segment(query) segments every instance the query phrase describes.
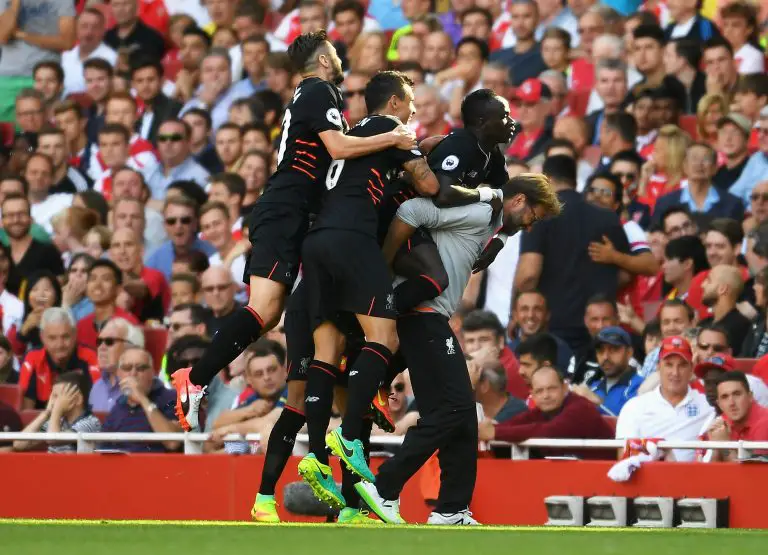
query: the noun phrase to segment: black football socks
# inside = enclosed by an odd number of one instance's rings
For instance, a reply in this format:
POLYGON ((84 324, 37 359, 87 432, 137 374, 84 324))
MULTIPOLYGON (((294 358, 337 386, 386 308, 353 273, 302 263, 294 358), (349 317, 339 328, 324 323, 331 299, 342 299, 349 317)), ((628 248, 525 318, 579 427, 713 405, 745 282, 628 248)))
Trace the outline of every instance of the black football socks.
POLYGON ((201 359, 193 366, 189 376, 190 381, 195 385, 202 386, 208 385, 219 372, 226 367, 252 343, 260 337, 264 326, 261 318, 251 307, 237 308, 213 337, 210 345, 205 351, 201 359))
POLYGON ((325 439, 332 412, 334 390, 339 370, 332 365, 313 359, 308 368, 305 404, 306 418, 309 437, 309 451, 315 455, 319 462, 323 464, 328 464, 328 455, 326 449, 325 439))
POLYGON ((290 406, 285 406, 280 416, 276 422, 270 434, 263 468, 259 494, 274 496, 276 485, 293 450, 296 436, 306 420, 304 414, 290 406))
POLYGON ((362 439, 363 420, 365 415, 368 414, 372 400, 386 375, 392 354, 387 347, 379 343, 367 342, 353 364, 349 373, 348 384, 347 407, 342 423, 342 434, 344 438, 349 440, 362 439))

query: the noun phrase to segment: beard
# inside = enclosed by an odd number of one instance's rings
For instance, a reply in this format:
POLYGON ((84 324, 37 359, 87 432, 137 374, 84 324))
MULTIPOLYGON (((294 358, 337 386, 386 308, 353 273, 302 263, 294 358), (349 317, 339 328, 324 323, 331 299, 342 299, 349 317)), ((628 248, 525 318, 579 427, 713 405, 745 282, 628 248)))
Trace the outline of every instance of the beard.
POLYGON ((516 213, 511 213, 506 216, 503 223, 504 231, 510 237, 516 234, 524 228, 523 223, 522 212, 514 212, 516 213))
POLYGON ((702 296, 702 304, 707 307, 711 307, 715 305, 716 304, 718 300, 718 296, 716 295, 706 295, 706 294, 702 296))
POLYGON ((342 67, 340 62, 335 62, 333 66, 332 82, 337 86, 339 86, 343 83, 344 79, 344 75, 342 67))

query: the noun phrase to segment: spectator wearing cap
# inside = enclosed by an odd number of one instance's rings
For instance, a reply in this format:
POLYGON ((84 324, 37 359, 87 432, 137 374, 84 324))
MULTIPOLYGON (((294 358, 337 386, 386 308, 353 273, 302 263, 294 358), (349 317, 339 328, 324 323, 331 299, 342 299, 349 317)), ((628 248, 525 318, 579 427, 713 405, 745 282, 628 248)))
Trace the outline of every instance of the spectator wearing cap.
POLYGON ((694 143, 687 148, 684 161, 684 171, 687 176, 680 189, 664 195, 657 199, 656 206, 654 210, 654 219, 658 224, 660 215, 669 207, 680 204, 687 206, 691 213, 698 213, 705 214, 711 218, 731 218, 738 221, 742 220, 744 216, 744 205, 740 198, 726 192, 719 192, 712 181, 717 168, 717 154, 713 148, 704 143, 694 143))
POLYGON ((514 416, 527 410, 525 402, 507 393, 507 381, 505 369, 500 365, 492 365, 482 369, 478 380, 475 386, 475 399, 482 406, 485 417, 500 423, 508 420, 514 416))
MULTIPOLYGON (((736 363, 732 356, 727 351, 726 353, 718 354, 705 358, 694 367, 694 374, 698 380, 698 385, 703 387, 706 396, 708 400, 713 407, 718 408, 717 399, 717 389, 720 378, 725 374, 736 371, 736 363)), ((762 407, 768 408, 768 386, 758 377, 747 374, 746 377, 750 391, 755 402, 762 407)))
MULTIPOLYGON (((659 310, 658 319, 662 338, 677 336, 681 336, 695 324, 695 313, 692 308, 681 299, 667 299, 662 304, 659 310)), ((641 377, 646 378, 655 372, 657 369, 661 347, 660 346, 647 353, 642 367, 639 373, 641 377)))
POLYGON ((210 176, 209 172, 196 161, 191 153, 190 140, 192 130, 188 123, 179 119, 167 119, 159 126, 157 140, 160 163, 147 180, 153 199, 163 200, 171 183, 182 180, 194 182, 202 188, 206 185, 210 176))
POLYGON ((232 78, 231 59, 226 49, 212 48, 203 59, 201 64, 200 85, 193 97, 184 106, 179 115, 182 116, 192 108, 201 108, 209 111, 212 119, 213 129, 216 130, 228 120, 229 114, 229 109, 234 101, 244 97, 242 92, 238 94, 232 86, 232 78))
MULTIPOLYGON (((619 414, 616 430, 616 439, 645 439, 658 438, 668 440, 695 440, 707 420, 711 417, 713 410, 702 393, 689 387, 693 371, 691 347, 687 340, 680 336, 672 336, 664 339, 660 348, 658 368, 661 384, 646 395, 640 395, 628 401, 619 414)), ((671 452, 672 460, 681 461, 693 461, 696 453, 692 450, 675 450, 671 452)))
POLYGON ((667 7, 669 11, 670 17, 674 22, 669 24, 665 29, 665 35, 668 40, 671 39, 686 38, 700 43, 708 40, 714 37, 721 37, 720 33, 717 27, 713 22, 699 14, 699 10, 700 0, 682 0, 669 3, 667 7))
MULTIPOLYGON (((708 439, 712 441, 768 441, 768 410, 758 404, 750 390, 750 385, 744 373, 736 371, 723 373, 717 380, 717 405, 722 415, 715 419, 708 429, 707 434, 708 439)), ((713 452, 712 461, 734 461, 738 459, 737 451, 726 451, 718 450, 713 452)), ((765 451, 757 451, 754 455, 766 455, 765 451)))
MULTIPOLYGON (((492 419, 485 419, 479 425, 479 440, 484 441, 504 441, 518 443, 535 438, 611 439, 613 435, 611 427, 606 423, 595 405, 583 397, 569 391, 569 386, 560 373, 552 367, 542 367, 534 372, 531 379, 532 397, 535 404, 535 408, 517 415, 502 423, 496 424, 492 419)), ((583 458, 612 458, 613 454, 592 450, 582 452, 583 458)), ((546 455, 574 455, 573 449, 547 450, 546 455)))
POLYGON ((752 129, 752 124, 743 114, 732 112, 717 121, 717 151, 725 156, 725 161, 718 169, 712 179, 713 184, 719 192, 727 192, 739 178, 747 165, 749 158, 748 143, 752 129))
POLYGON ((625 404, 632 398, 636 396, 643 380, 630 365, 633 355, 632 340, 629 334, 622 328, 618 326, 609 326, 599 331, 595 339, 595 348, 597 360, 602 376, 597 375, 584 384, 572 387, 572 391, 584 397, 597 405, 602 414, 617 417, 625 404))
MULTIPOLYGON (((173 390, 167 389, 159 379, 155 377, 150 353, 140 347, 129 347, 121 354, 117 368, 117 376, 122 394, 106 417, 103 428, 103 432, 170 433, 182 432, 175 414, 175 394, 173 390)), ((180 446, 179 442, 159 442, 146 443, 134 442, 130 443, 102 444, 104 448, 118 449, 129 452, 160 452, 177 450, 180 446)))
POLYGON ((546 158, 542 172, 547 175, 565 208, 558 218, 542 222, 531 231, 522 234, 520 256, 515 278, 515 289, 519 291, 540 290, 547 298, 551 311, 550 331, 568 343, 576 351, 589 343, 590 339, 583 322, 587 299, 600 292, 615 300, 618 289, 618 267, 595 263, 589 258, 588 247, 595 238, 607 236, 618 252, 629 254, 630 248, 617 214, 589 204, 576 190, 576 162, 568 156, 559 155, 546 158))
POLYGON ((547 68, 542 58, 540 45, 535 34, 540 18, 537 3, 533 0, 511 0, 509 10, 511 21, 510 31, 516 38, 514 45, 503 48, 492 53, 490 60, 496 62, 501 62, 510 69, 514 86, 518 86, 527 79, 536 77, 547 68))
POLYGON ((516 137, 505 154, 527 161, 543 153, 552 137, 552 129, 548 122, 552 93, 549 87, 536 77, 525 81, 516 89, 515 100, 518 106, 518 119, 522 125, 522 131, 516 137))
POLYGON ((740 345, 751 329, 751 321, 740 312, 736 306, 739 297, 743 289, 744 283, 741 270, 737 267, 726 265, 718 265, 711 270, 702 285, 702 300, 703 304, 712 308, 712 316, 701 321, 701 325, 715 324, 727 330, 730 345, 740 345))
POLYGON ((668 42, 665 47, 663 60, 666 74, 674 76, 681 82, 685 89, 686 95, 686 102, 683 109, 686 114, 695 114, 699 101, 706 93, 706 76, 699 70, 702 54, 700 44, 688 39, 673 39, 668 42))

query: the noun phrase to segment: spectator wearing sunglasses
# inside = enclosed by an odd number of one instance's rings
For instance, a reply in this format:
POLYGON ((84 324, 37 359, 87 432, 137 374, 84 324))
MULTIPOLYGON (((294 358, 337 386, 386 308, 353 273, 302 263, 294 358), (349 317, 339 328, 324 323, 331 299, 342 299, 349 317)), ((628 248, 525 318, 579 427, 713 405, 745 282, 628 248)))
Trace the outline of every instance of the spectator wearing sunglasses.
POLYGON ((201 281, 204 301, 213 314, 207 324, 208 335, 212 337, 232 314, 237 306, 235 300, 236 287, 230 270, 223 265, 209 267, 202 275, 201 281))
POLYGON ((216 252, 213 246, 197 237, 199 214, 199 207, 196 202, 183 195, 175 195, 166 199, 163 210, 166 232, 170 239, 162 244, 148 257, 146 265, 163 273, 170 282, 174 262, 188 261, 193 251, 201 251, 208 257, 216 252))
POLYGON ((145 343, 144 335, 141 329, 123 318, 113 318, 102 329, 97 340, 97 358, 101 376, 99 380, 94 383, 90 393, 89 402, 93 411, 98 412, 109 412, 122 394, 118 378, 116 373, 119 359, 125 350, 130 346, 143 348, 145 343))
POLYGON ((354 126, 367 115, 368 112, 365 101, 365 89, 367 84, 370 79, 369 75, 361 72, 351 72, 345 77, 342 88, 342 93, 345 101, 346 109, 345 115, 350 126, 354 126))
POLYGON ((196 161, 192 154, 190 141, 192 130, 188 123, 179 119, 169 119, 161 124, 158 131, 157 140, 160 163, 147 181, 153 198, 163 200, 166 196, 166 192, 170 184, 176 181, 192 181, 203 187, 207 184, 210 173, 196 161))

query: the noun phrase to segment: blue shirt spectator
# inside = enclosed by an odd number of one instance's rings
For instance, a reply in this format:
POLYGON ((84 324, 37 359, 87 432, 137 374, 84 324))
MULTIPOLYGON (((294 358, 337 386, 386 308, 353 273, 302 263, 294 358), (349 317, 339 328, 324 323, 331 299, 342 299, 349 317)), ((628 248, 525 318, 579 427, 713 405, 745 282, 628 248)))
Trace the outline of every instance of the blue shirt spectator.
MULTIPOLYGON (((152 198, 162 200, 165 198, 168 187, 175 181, 192 181, 198 184, 202 189, 206 186, 210 173, 201 165, 197 162, 193 156, 189 156, 182 163, 177 166, 167 169, 162 165, 158 165, 156 169, 150 176, 147 183, 151 192, 152 198)), ((163 135, 159 135, 158 140, 162 139, 163 135)))
MULTIPOLYGON (((177 251, 172 240, 168 240, 162 244, 147 258, 146 265, 163 273, 169 282, 171 277, 173 263, 177 257, 177 251)), ((212 256, 216 251, 214 247, 209 243, 196 237, 189 248, 190 252, 196 250, 202 252, 208 257, 212 256)))

